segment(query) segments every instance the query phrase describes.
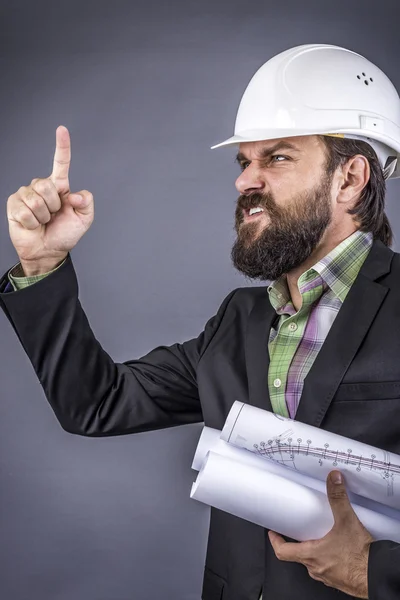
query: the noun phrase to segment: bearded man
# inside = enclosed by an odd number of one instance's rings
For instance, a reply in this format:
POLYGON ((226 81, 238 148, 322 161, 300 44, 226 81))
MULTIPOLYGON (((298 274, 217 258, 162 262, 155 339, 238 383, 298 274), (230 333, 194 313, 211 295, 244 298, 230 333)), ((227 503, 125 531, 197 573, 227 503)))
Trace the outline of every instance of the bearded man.
MULTIPOLYGON (((400 151, 400 99, 391 82, 379 68, 357 53, 332 45, 309 45, 292 48, 272 58, 257 71, 242 96, 233 137, 218 145, 238 145, 237 158, 241 171, 235 183, 239 194, 235 217, 237 238, 232 249, 232 263, 246 278, 271 282, 263 287, 242 287, 231 292, 197 338, 166 347, 162 345, 140 358, 116 364, 96 340, 80 303, 76 276, 69 252, 93 222, 93 195, 82 189, 79 198, 69 190, 68 171, 71 154, 68 129, 59 126, 53 170, 48 180, 37 179, 8 198, 7 212, 11 238, 20 260, 0 281, 0 303, 32 363, 57 418, 67 433, 86 436, 121 435, 204 421, 205 426, 222 429, 234 399, 400 454, 400 255, 391 250, 392 232, 384 210, 386 180, 400 176, 397 164, 400 151)), ((259 600, 293 600, 362 598, 393 600, 400 596, 400 546, 389 540, 374 541, 352 510, 340 472, 334 470, 327 479, 327 490, 335 526, 324 538, 298 543, 212 507, 202 600, 259 600)))

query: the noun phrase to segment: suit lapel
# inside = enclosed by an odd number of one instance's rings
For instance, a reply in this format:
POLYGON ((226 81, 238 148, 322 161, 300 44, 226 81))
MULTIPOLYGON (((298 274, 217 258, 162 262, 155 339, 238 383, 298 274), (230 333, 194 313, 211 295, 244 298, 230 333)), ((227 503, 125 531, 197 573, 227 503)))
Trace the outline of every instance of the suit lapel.
POLYGON ((308 424, 319 427, 328 409, 334 395, 346 372, 368 331, 389 289, 374 281, 379 277, 387 273, 390 269, 393 252, 380 241, 375 241, 334 321, 330 330, 309 372, 304 381, 303 391, 295 419, 308 424))
POLYGON ((268 371, 270 362, 268 348, 269 333, 273 322, 277 315, 270 302, 267 289, 265 287, 265 295, 261 295, 256 302, 250 314, 246 338, 246 364, 248 377, 249 395, 249 403, 265 410, 272 411, 272 407, 269 394, 268 385, 268 371))
MULTIPOLYGON (((300 403, 295 419, 319 427, 335 393, 374 319, 389 289, 374 281, 389 272, 394 252, 379 241, 375 241, 333 324, 305 380, 300 403)), ((265 292, 256 302, 249 316, 245 350, 249 392, 249 403, 264 410, 272 411, 268 385, 268 371, 270 363, 268 349, 269 332, 273 322, 277 315, 270 302, 266 287, 265 292)))

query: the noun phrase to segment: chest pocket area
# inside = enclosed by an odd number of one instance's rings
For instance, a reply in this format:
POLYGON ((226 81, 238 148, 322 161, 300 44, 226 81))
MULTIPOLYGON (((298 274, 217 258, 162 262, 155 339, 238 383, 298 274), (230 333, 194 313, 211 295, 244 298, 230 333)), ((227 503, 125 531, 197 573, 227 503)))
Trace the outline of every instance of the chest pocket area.
POLYGON ((334 397, 335 402, 380 400, 391 399, 400 399, 400 381, 389 382, 347 383, 339 385, 337 392, 334 397))
POLYGON ((346 436, 376 447, 400 454, 400 380, 391 382, 345 383, 339 386, 331 404, 328 418, 331 422, 336 433, 346 436))

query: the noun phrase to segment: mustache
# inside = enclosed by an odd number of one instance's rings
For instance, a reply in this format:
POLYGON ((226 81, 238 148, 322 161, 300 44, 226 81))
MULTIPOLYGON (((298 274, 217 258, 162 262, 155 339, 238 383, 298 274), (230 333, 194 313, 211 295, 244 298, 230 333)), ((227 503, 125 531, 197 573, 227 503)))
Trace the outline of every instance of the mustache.
POLYGON ((238 197, 237 204, 237 210, 240 211, 244 210, 248 210, 252 208, 260 207, 264 209, 273 209, 274 205, 272 198, 268 195, 257 192, 247 195, 242 194, 238 197))

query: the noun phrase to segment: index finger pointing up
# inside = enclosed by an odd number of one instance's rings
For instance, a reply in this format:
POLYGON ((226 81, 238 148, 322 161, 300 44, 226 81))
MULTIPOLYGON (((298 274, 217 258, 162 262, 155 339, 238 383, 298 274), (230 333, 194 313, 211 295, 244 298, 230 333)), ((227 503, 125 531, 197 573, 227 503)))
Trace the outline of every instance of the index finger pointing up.
POLYGON ((59 126, 56 131, 56 146, 53 164, 53 170, 50 178, 53 182, 57 190, 63 191, 69 189, 69 170, 71 159, 71 148, 70 137, 68 129, 63 126, 59 126))

